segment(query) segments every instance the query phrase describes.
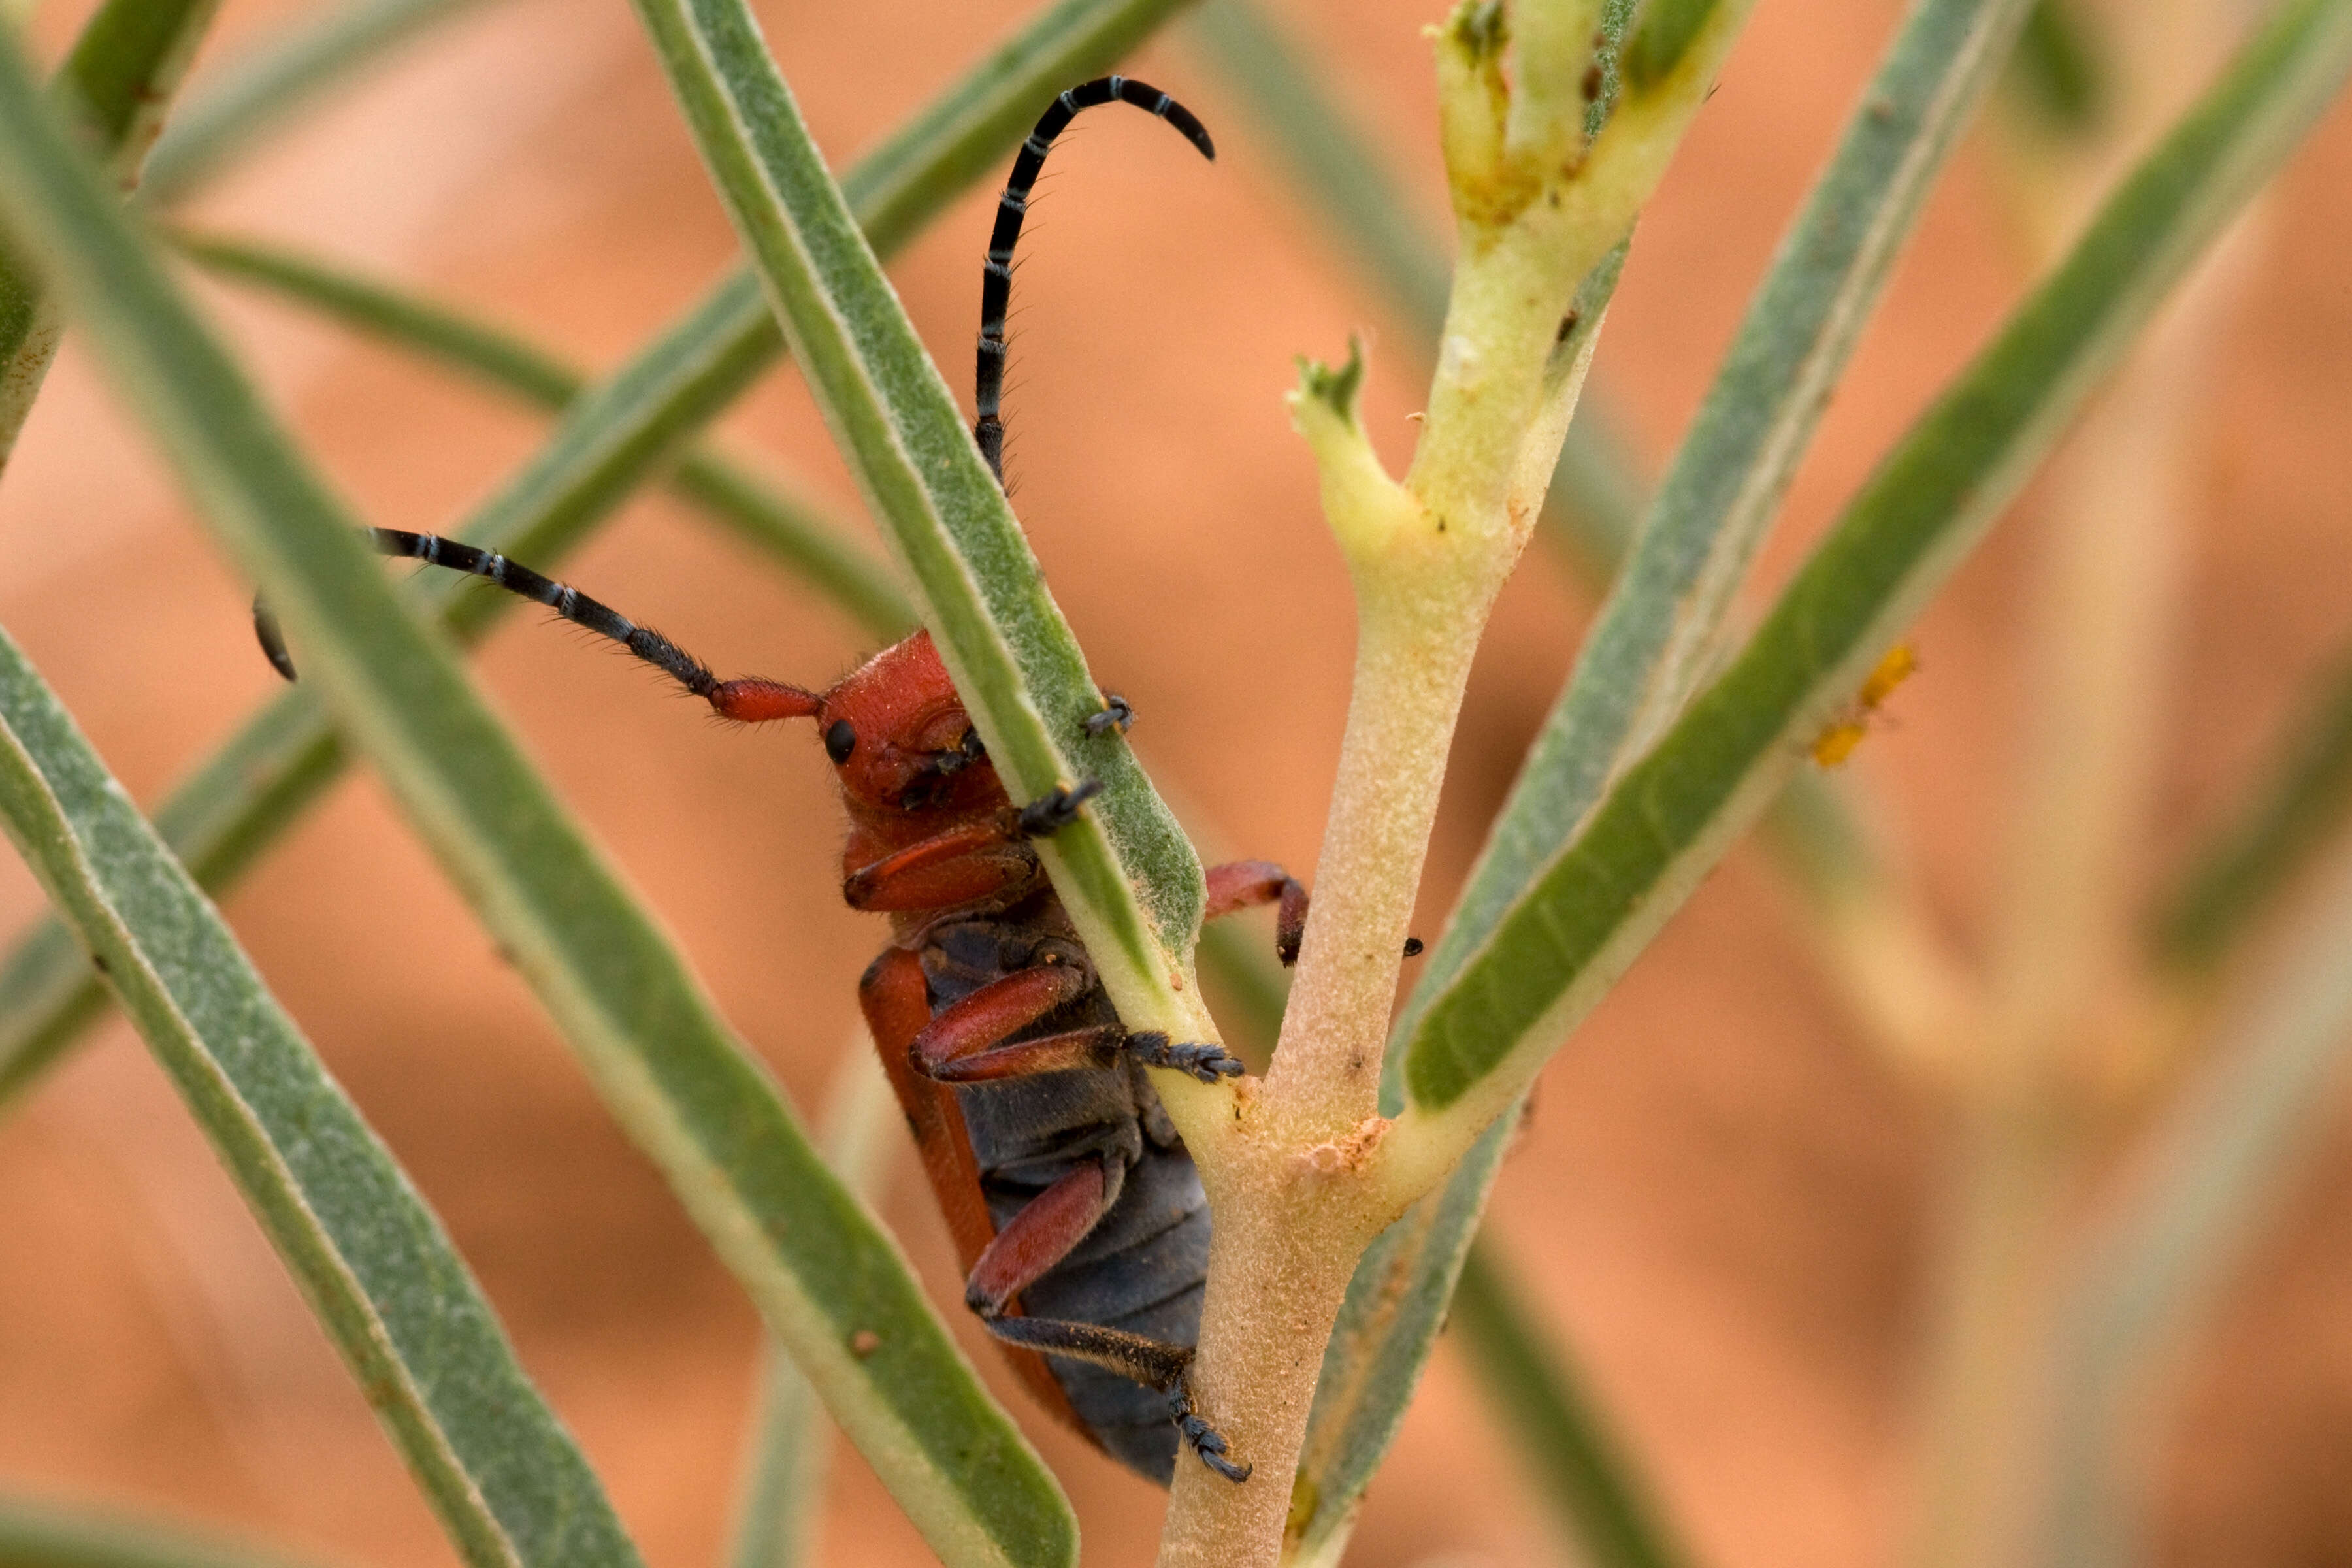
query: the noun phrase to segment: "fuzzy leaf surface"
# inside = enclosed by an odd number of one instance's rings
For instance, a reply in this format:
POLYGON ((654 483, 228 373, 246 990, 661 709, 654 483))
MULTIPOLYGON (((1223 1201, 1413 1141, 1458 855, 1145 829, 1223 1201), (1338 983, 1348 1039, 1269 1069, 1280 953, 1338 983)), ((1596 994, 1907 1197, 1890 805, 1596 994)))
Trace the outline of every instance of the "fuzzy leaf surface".
POLYGON ((1177 1014, 1168 980, 1191 947, 1206 892, 1197 858, 1119 736, 1088 737, 1084 724, 1104 703, 1003 494, 800 117, 795 102, 743 0, 638 0, 638 7, 711 174, 762 278, 807 382, 909 578, 939 649, 1009 792, 1024 802, 1095 779, 1103 791, 1071 826, 1039 844, 1055 884, 1110 992, 1131 1026, 1148 1027, 1177 1014))
POLYGON ((64 293, 117 392, 148 428, 222 542, 258 579, 346 736, 369 756, 416 828, 551 1014, 625 1129, 652 1159, 932 1548, 950 1564, 1062 1564, 1076 1548, 1066 1502, 1016 1429, 980 1386, 887 1237, 831 1175, 762 1071, 737 1041, 656 927, 538 780, 515 742, 467 682, 446 640, 413 618, 357 535, 353 520, 262 406, 250 384, 171 286, 159 263, 42 107, 11 42, 0 58, 0 214, 64 293))
POLYGON ((636 1567, 641 1563, 583 1458, 519 1366, 493 1312, 436 1217, 268 991, 219 916, 135 808, 11 639, 0 632, 0 808, 13 838, 118 994, 352 1371, 466 1561, 479 1565, 636 1567))
MULTIPOLYGON (((775 359, 782 342, 754 278, 741 271, 722 283, 619 371, 575 401, 541 451, 468 519, 446 531, 542 567, 553 565, 659 468, 678 443, 716 415, 775 359)), ((1045 10, 851 172, 844 189, 877 250, 887 255, 978 174, 1015 146, 1052 92, 1113 62, 1174 9, 1181 0, 1061 0, 1045 10)), ((299 690, 277 700, 196 770, 155 815, 159 828, 207 889, 217 891, 261 855, 340 773, 342 753, 324 710, 299 690)), ((0 1110, 59 1058, 104 1009, 104 991, 85 972, 69 936, 53 921, 42 921, 0 964, 0 1110)), ((499 595, 460 595, 460 583, 436 577, 419 582, 460 637, 472 637, 518 604, 499 595)), ((512 373, 523 363, 509 353, 504 367, 512 373)))

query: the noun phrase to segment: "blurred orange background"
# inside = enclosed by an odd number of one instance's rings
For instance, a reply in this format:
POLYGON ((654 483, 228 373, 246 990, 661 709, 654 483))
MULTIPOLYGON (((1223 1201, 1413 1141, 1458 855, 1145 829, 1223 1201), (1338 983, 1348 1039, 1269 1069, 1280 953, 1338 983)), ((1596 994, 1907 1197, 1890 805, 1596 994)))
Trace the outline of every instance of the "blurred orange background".
MULTIPOLYGON (((1554 1063, 1494 1203, 1495 1228, 1704 1561, 1731 1568, 1881 1563, 1900 1538, 1945 1120, 1869 1051, 1818 973, 1777 875, 1737 852, 1554 1063)), ((1297 200, 1179 24, 1127 68, 1192 103, 1219 136, 1213 167, 1138 114, 1091 115, 1055 159, 1023 247, 1008 420, 1015 502, 1099 676, 1135 702, 1144 759, 1218 845, 1310 871, 1344 710, 1352 612, 1307 460, 1281 408, 1295 353, 1337 356, 1360 325, 1375 343, 1366 424, 1393 464, 1409 453, 1422 349, 1297 200)), ((542 1016, 369 777, 345 783, 226 904, 262 970, 441 1214, 656 1568, 720 1552, 751 1408, 759 1330, 745 1300, 590 1094, 542 1016)), ((0 1485, 179 1514, 328 1563, 440 1563, 454 1559, 391 1447, 138 1039, 115 1021, 0 1128, 0 1485)), ((501 319, 598 368, 613 367, 727 269, 736 247, 630 12, 612 0, 511 0, 445 29, 240 166, 190 208, 201 226, 295 242, 501 319)), ((2227 321, 2198 417, 2200 478, 2150 881, 2236 798, 2308 679, 2351 629, 2352 111, 2338 106, 2287 169, 2260 277, 2227 321)), ((836 899, 839 813, 814 736, 720 730, 625 659, 525 615, 490 641, 480 678, 802 1107, 814 1107, 854 1025, 853 982, 884 934, 836 899)), ((70 340, 0 489, 0 615, 142 802, 152 802, 273 689, 234 575, 70 340)), ((2200 1344, 2162 1475, 2158 1558, 2179 1565, 2352 1563, 2352 1140, 2338 1121, 2200 1344)), ((1765 4, 1643 224, 1601 342, 1595 382, 1654 472, 1695 407, 1776 239, 1899 16, 1893 0, 1765 4)), ((2021 597, 2032 494, 1930 613, 1916 639, 1926 665, 1856 758, 1956 941, 1981 936, 2021 730, 2021 597)), ((278 305, 202 288, 277 403, 372 522, 444 527, 532 451, 544 422, 278 305)), ((1775 581, 2024 284, 1989 160, 1965 147, 1942 184, 1796 487, 1762 575, 1775 581)), ((562 574, 730 671, 824 683, 867 651, 845 620, 661 498, 636 502, 562 574)), ((1450 1350, 1443 1347, 1355 1538, 1350 1564, 1548 1563, 1560 1550, 1450 1350)), ((908 0, 889 6, 761 7, 772 42, 827 153, 854 160, 1023 18, 1021 6, 908 0)), ((1573 653, 1590 605, 1539 545, 1506 594, 1468 701, 1417 930, 1432 934, 1573 653)), ((1426 44, 1433 0, 1293 0, 1280 8, 1401 170, 1434 229, 1444 211, 1426 44)), ((911 1178, 886 1211, 967 1344, 1073 1493, 1092 1564, 1148 1562, 1161 1496, 1036 1418, 958 1310, 946 1234, 911 1178)), ((990 192, 975 189, 893 265, 907 308, 958 386, 968 377, 990 192)), ((808 398, 786 370, 724 420, 729 441, 859 513, 808 398)), ((833 1479, 822 1560, 857 1565, 928 1560, 872 1477, 845 1450, 833 1479)), ((305 8, 231 0, 206 58, 223 58, 305 8)), ((0 862, 0 931, 30 920, 42 898, 13 855, 0 862)), ((45 5, 35 31, 54 54, 88 6, 45 5)))

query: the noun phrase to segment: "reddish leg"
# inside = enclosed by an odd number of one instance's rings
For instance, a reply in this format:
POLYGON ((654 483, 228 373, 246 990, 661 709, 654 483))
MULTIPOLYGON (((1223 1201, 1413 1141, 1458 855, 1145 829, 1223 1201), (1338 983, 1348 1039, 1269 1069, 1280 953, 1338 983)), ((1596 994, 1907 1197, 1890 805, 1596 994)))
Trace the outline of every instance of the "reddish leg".
POLYGON ((1090 1161, 1062 1177, 1034 1197, 999 1231, 974 1265, 967 1279, 966 1304, 984 1320, 1000 1318, 1013 1299, 1060 1263, 1089 1234, 1116 1198, 1118 1191, 1100 1160, 1090 1161))
POLYGON ((1035 856, 1000 821, 986 821, 937 834, 852 871, 845 878, 844 897, 850 907, 869 912, 940 909, 983 900, 1015 887, 1038 874, 1035 856))
POLYGON ((910 1039, 907 1055, 919 1072, 943 1081, 978 1081, 1103 1064, 1124 1036, 1116 1026, 1099 1026, 1010 1044, 1001 1043, 1087 993, 1093 982, 1082 969, 1067 963, 1050 963, 1022 970, 993 981, 941 1010, 910 1039))
POLYGON ((1077 819, 1081 805, 1101 792, 1100 781, 1086 780, 1071 790, 1058 786, 1024 807, 944 831, 850 871, 844 882, 845 900, 854 908, 868 911, 929 910, 981 900, 1017 887, 1041 874, 1034 856, 1021 841, 1051 836, 1077 819))
POLYGON ((1238 861, 1213 867, 1206 871, 1207 899, 1203 919, 1213 919, 1270 902, 1277 903, 1276 952, 1282 964, 1293 964, 1298 954, 1308 903, 1307 889, 1281 867, 1265 861, 1238 861))
POLYGON ((1167 1394, 1170 1413, 1187 1445, 1216 1473, 1236 1483, 1248 1479, 1251 1465, 1231 1459, 1226 1440, 1193 1411, 1188 1384, 1193 1351, 1097 1324, 1003 1315, 1014 1297, 1061 1263, 1101 1219, 1119 1194, 1103 1163, 1095 1160, 1067 1173, 1030 1201, 992 1241, 968 1276, 966 1302, 1000 1340, 1044 1352, 1090 1362, 1167 1394))
POLYGON ((1149 1031, 1129 1036, 1117 1025, 1093 1026, 1007 1044, 1007 1039, 1085 994, 1093 982, 1082 970, 1055 963, 1021 971, 993 981, 940 1012, 909 1040, 908 1057, 917 1071, 941 1082, 975 1082, 1105 1065, 1121 1047, 1133 1051, 1146 1065, 1171 1068, 1210 1082, 1242 1073, 1242 1064, 1216 1045, 1171 1044, 1166 1035, 1149 1031))
MULTIPOLYGON (((1203 919, 1213 919, 1268 902, 1277 902, 1276 949, 1280 963, 1288 967, 1298 956, 1308 904, 1307 890, 1279 866, 1265 861, 1240 861, 1210 868, 1206 873, 1208 894, 1203 919)), ((1406 958, 1415 957, 1423 950, 1420 938, 1407 937, 1402 952, 1406 958)))

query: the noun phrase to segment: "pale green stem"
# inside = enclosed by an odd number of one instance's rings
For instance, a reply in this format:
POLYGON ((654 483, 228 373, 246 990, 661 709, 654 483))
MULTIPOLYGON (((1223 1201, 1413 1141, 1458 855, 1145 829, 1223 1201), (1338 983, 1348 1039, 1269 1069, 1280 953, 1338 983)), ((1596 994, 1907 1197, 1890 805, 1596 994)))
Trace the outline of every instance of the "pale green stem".
MULTIPOLYGON (((2137 942, 2135 862, 2145 844, 2177 602, 2180 536, 2194 466, 2193 418, 2212 326, 2242 271, 2227 250, 2190 285, 2075 435, 2059 466, 2047 516, 2034 634, 2033 713, 1982 1035, 1967 1055, 1961 1184, 1945 1269, 1950 1293, 1931 1356, 1925 1499, 1913 1560, 1924 1568, 1987 1568, 2013 1560, 2038 1483, 2033 1435, 2042 1426, 2039 1348, 2046 1340, 2050 1276, 2065 1243, 2068 1198, 2082 1176, 2097 1129, 2092 1079, 2118 1069, 2120 1051, 2147 1052, 2119 1012, 2137 942)), ((2214 33, 2174 24, 2162 40, 2176 62, 2209 58, 2214 33)), ((2062 224, 2044 215, 2033 226, 2053 245, 2062 224)), ((2165 106, 2144 100, 2139 121, 2151 122, 2165 106)), ((2173 95, 2142 86, 2143 100, 2173 95)))
MULTIPOLYGON (((1381 1062, 1409 921, 1468 668, 1493 599, 1530 534, 1592 351, 1615 253, 1712 80, 1747 6, 1724 0, 1668 68, 1623 99, 1589 149, 1581 89, 1514 119, 1502 64, 1508 34, 1499 7, 1464 6, 1441 31, 1438 46, 1443 133, 1464 241, 1421 444, 1406 484, 1385 474, 1355 421, 1359 362, 1338 373, 1310 367, 1292 406, 1321 473, 1326 514, 1350 567, 1360 609, 1357 677, 1305 944, 1280 1041, 1265 1079, 1236 1102, 1234 1130, 1202 1165, 1216 1218, 1194 1393, 1258 1476, 1237 1488, 1194 1466, 1179 1465, 1160 1560, 1164 1568, 1274 1563, 1280 1550, 1294 1473, 1325 1347, 1360 1250, 1443 1171, 1408 1193, 1380 1172, 1383 1121, 1377 1113, 1381 1062), (1570 310, 1594 273, 1601 285, 1590 310, 1570 310)), ((1521 79, 1580 82, 1592 58, 1590 30, 1536 26, 1529 47, 1574 47, 1574 60, 1515 59, 1521 79)))
MULTIPOLYGON (((1462 230, 1461 254, 1420 443, 1402 487, 1387 480, 1358 435, 1350 444, 1337 426, 1308 435, 1325 475, 1326 510, 1349 558, 1359 601, 1358 665, 1329 822, 1318 864, 1318 890, 1280 1045, 1266 1081, 1265 1112, 1313 1142, 1348 1137, 1376 1116, 1381 1061, 1412 906, 1466 677, 1495 596, 1528 540, 1596 342, 1598 321, 1567 320, 1576 289, 1619 247, 1710 83, 1747 9, 1726 0, 1672 73, 1643 93, 1627 92, 1580 161, 1569 151, 1583 136, 1580 107, 1538 153, 1497 146, 1505 106, 1496 50, 1482 52, 1457 20, 1439 47, 1446 145, 1462 230)), ((1513 142, 1529 142, 1534 132, 1513 121, 1513 142)))

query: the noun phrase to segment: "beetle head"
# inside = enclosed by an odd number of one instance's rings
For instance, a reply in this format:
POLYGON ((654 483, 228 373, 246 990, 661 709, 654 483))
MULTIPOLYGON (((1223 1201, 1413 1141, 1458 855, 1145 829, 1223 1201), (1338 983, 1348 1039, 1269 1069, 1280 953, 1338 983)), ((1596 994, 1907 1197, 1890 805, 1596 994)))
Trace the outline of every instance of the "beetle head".
POLYGON ((1002 803, 1003 793, 928 632, 919 632, 879 653, 824 694, 814 715, 822 740, 840 775, 845 796, 853 806, 910 812, 935 809, 961 810, 1002 803))

